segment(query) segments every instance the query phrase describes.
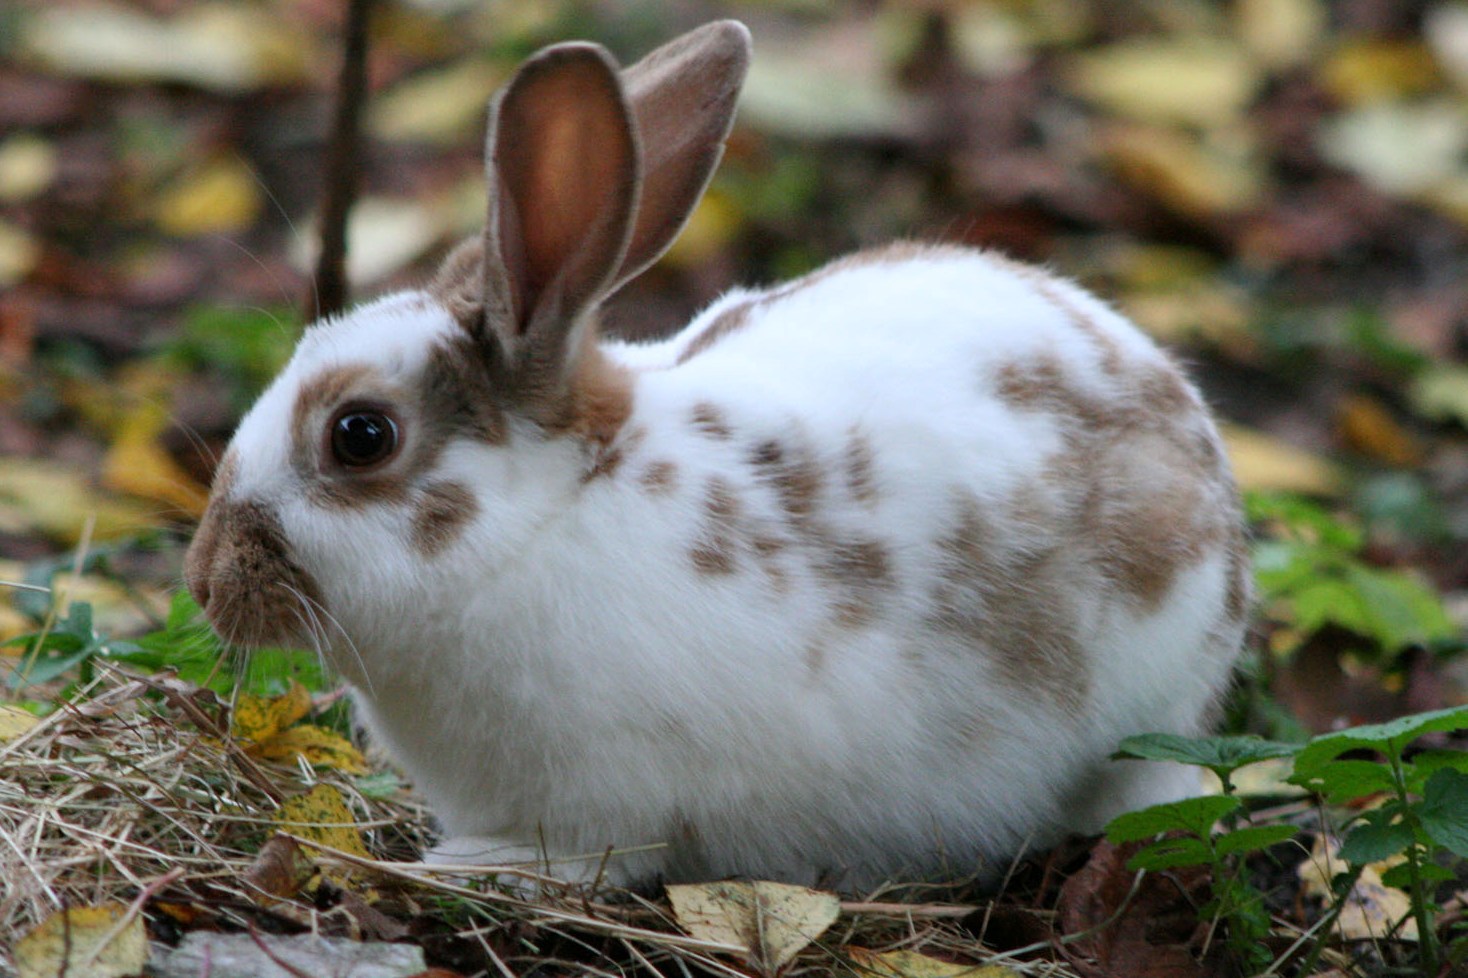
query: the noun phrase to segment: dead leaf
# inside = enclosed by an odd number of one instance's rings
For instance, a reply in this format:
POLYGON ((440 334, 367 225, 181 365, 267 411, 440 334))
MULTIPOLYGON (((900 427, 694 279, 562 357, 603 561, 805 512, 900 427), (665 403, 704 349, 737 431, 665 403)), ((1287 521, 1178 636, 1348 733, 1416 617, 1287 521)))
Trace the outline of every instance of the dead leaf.
POLYGON ((40 257, 41 251, 40 246, 32 236, 22 229, 11 223, 0 220, 0 288, 7 288, 18 283, 26 277, 35 266, 40 257))
POLYGON ((998 965, 979 965, 942 960, 909 950, 901 950, 880 952, 858 947, 848 947, 843 949, 859 972, 877 978, 1017 978, 1019 973, 1009 968, 998 965))
POLYGON ((1468 428, 1468 367, 1438 362, 1428 367, 1416 376, 1409 389, 1408 397, 1413 409, 1423 417, 1438 421, 1454 421, 1468 428))
POLYGON ((1441 98, 1410 104, 1391 102, 1369 104, 1340 114, 1324 122, 1317 139, 1322 154, 1329 162, 1352 172, 1383 193, 1408 196, 1426 193, 1459 173, 1462 156, 1468 148, 1468 110, 1457 101, 1441 98))
POLYGON ((1270 69, 1278 70, 1307 62, 1325 37, 1328 24, 1328 12, 1321 0, 1241 0, 1233 6, 1238 34, 1246 49, 1270 69))
POLYGON ((1427 11, 1424 21, 1424 34, 1436 61, 1461 89, 1468 90, 1468 3, 1439 3, 1427 11))
POLYGON ((68 466, 41 459, 9 457, 0 468, 0 530, 19 533, 35 530, 68 544, 76 543, 89 517, 95 517, 93 539, 100 541, 116 539, 158 525, 153 507, 99 492, 91 487, 83 474, 68 466))
POLYGON ((57 153, 54 143, 33 134, 23 133, 10 137, 0 144, 0 202, 13 204, 29 200, 44 192, 54 182, 57 171, 57 153))
POLYGON ((310 47, 307 35, 287 18, 263 16, 247 7, 218 3, 185 6, 176 16, 161 19, 131 8, 88 5, 45 6, 21 22, 19 30, 20 48, 51 71, 68 76, 122 82, 180 82, 225 92, 243 92, 268 84, 305 80, 321 62, 310 47))
POLYGON ((1418 439, 1399 424, 1379 401, 1365 394, 1353 394, 1345 397, 1337 408, 1337 424, 1343 440, 1354 450, 1385 464, 1403 467, 1419 465, 1425 457, 1425 449, 1418 439))
POLYGON ((1342 102, 1352 105, 1396 99, 1430 92, 1440 86, 1441 78, 1432 52, 1421 41, 1355 38, 1338 45, 1320 67, 1320 80, 1329 92, 1342 102))
POLYGON ((261 187, 254 173, 245 161, 237 157, 223 157, 187 171, 163 191, 154 205, 154 217, 159 227, 166 233, 180 237, 191 237, 214 234, 239 234, 253 224, 261 209, 263 201, 261 187))
POLYGON ((37 716, 19 707, 8 705, 0 704, 0 744, 17 738, 33 728, 41 720, 37 716))
POLYGON ((1220 424, 1220 429, 1237 480, 1241 488, 1266 491, 1292 492, 1320 496, 1333 496, 1339 493, 1344 483, 1344 474, 1335 464, 1324 458, 1260 431, 1230 424, 1220 424))
POLYGON ((334 732, 313 724, 297 724, 260 742, 250 753, 266 759, 293 762, 298 756, 314 766, 331 768, 351 774, 365 774, 370 770, 361 752, 347 740, 334 732))
POLYGON ((731 881, 715 883, 667 886, 667 891, 677 922, 692 936, 719 943, 744 947, 751 965, 766 975, 774 973, 823 933, 840 915, 840 900, 835 894, 780 883, 731 881))
POLYGON ((1212 978, 1226 973, 1211 961, 1199 961, 1193 949, 1200 944, 1208 925, 1198 920, 1196 907, 1206 900, 1209 878, 1204 867, 1185 867, 1162 874, 1145 874, 1137 884, 1136 873, 1124 865, 1142 843, 1117 846, 1103 840, 1096 844, 1086 865, 1064 882, 1057 905, 1058 921, 1064 934, 1078 937, 1060 948, 1077 972, 1086 978, 1190 978, 1212 978))
POLYGON ((377 96, 372 102, 368 117, 368 130, 379 139, 390 141, 416 141, 447 144, 460 140, 465 134, 481 127, 490 97, 504 78, 503 70, 491 63, 477 59, 465 59, 438 70, 418 74, 377 96))
POLYGON ((293 680, 287 692, 276 697, 263 697, 241 692, 237 700, 231 722, 231 734, 237 739, 257 745, 275 736, 307 715, 311 707, 310 693, 303 684, 293 680))
POLYGON ((294 839, 277 835, 267 841, 243 875, 244 881, 263 893, 275 898, 288 899, 294 898, 314 871, 314 866, 294 839))
POLYGON ((148 960, 148 944, 145 926, 140 915, 134 915, 123 924, 127 908, 120 903, 99 906, 75 907, 54 913, 14 945, 13 954, 18 978, 52 978, 63 974, 71 978, 120 978, 141 973, 148 960))
POLYGON ((1179 214, 1195 218, 1240 212, 1256 203, 1264 190, 1264 178, 1261 166, 1248 147, 1224 147, 1205 143, 1180 130, 1138 125, 1117 125, 1106 130, 1100 138, 1100 150, 1120 178, 1179 214))
POLYGON ((318 784, 308 793, 287 799, 276 813, 276 823, 293 835, 366 859, 371 857, 363 842, 351 812, 339 790, 331 785, 318 784))
MULTIPOLYGON (((1356 884, 1345 898, 1346 903, 1337 920, 1336 927, 1344 940, 1376 940, 1393 931, 1403 940, 1418 940, 1416 921, 1411 915, 1411 900, 1404 891, 1386 886, 1380 875, 1404 857, 1398 857, 1366 866, 1356 884)), ((1296 869, 1305 894, 1326 901, 1335 901, 1330 882, 1335 875, 1347 871, 1347 864, 1339 858, 1340 842, 1322 832, 1317 838, 1310 854, 1296 869)))
POLYGON ((1238 45, 1227 38, 1196 35, 1134 37, 1075 56, 1061 78, 1079 96, 1121 116, 1150 123, 1173 123, 1209 127, 1238 120, 1263 83, 1263 74, 1238 45))

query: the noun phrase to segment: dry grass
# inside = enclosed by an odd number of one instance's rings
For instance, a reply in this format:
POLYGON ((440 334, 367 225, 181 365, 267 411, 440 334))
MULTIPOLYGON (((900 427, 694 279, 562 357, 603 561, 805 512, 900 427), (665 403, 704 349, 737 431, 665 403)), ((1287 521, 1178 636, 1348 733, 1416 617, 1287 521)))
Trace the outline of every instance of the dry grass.
MULTIPOLYGON (((675 925, 665 900, 630 894, 595 895, 548 885, 534 901, 436 876, 411 858, 431 836, 426 810, 404 791, 385 799, 365 796, 351 778, 336 771, 257 763, 226 737, 228 706, 211 693, 166 678, 135 675, 99 661, 95 680, 29 731, 0 748, 0 934, 20 935, 62 908, 111 902, 137 905, 158 939, 195 927, 282 932, 308 928, 321 933, 421 941, 434 959, 469 974, 507 975, 570 968, 585 974, 749 974, 729 948, 688 936, 675 925), (258 855, 267 840, 287 834, 274 816, 281 800, 319 783, 332 784, 344 795, 374 860, 323 849, 316 860, 326 880, 284 899, 261 892, 258 855)), ((925 894, 887 892, 844 906, 839 921, 793 963, 787 974, 853 973, 841 947, 916 950, 952 959, 979 962, 991 959, 962 922, 980 907, 952 901, 964 894, 929 891, 925 894)), ((1071 975, 1054 962, 1004 960, 1023 975, 1071 975)), ((11 964, 0 941, 0 972, 11 964)))

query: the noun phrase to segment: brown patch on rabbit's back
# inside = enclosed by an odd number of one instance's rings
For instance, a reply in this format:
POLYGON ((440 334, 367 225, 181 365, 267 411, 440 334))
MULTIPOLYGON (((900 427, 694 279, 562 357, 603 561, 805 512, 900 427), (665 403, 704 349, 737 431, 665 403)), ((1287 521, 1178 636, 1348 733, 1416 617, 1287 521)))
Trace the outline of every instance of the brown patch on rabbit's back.
POLYGON ((674 462, 667 460, 655 460, 644 468, 638 478, 638 482, 642 489, 650 495, 661 496, 671 495, 676 490, 678 482, 678 467, 674 462))
POLYGON ((984 515, 982 502, 972 496, 960 495, 954 526, 937 541, 939 577, 931 595, 930 625, 989 655, 998 678, 1017 690, 1039 692, 1069 715, 1079 715, 1090 687, 1090 669, 1069 611, 1070 583, 1063 572, 1073 560, 1059 533, 1043 547, 1035 548, 1032 541, 1025 541, 1026 550, 1005 542, 984 515))
POLYGON ((723 477, 714 477, 708 483, 705 490, 703 526, 691 552, 692 563, 700 574, 724 576, 736 571, 738 519, 742 508, 731 484, 723 477))
POLYGON ((675 365, 682 365, 712 347, 725 337, 742 329, 749 323, 752 313, 761 300, 752 298, 735 304, 723 310, 688 343, 675 360, 675 365))
POLYGON ((472 491, 462 483, 453 481, 437 481, 426 486, 417 495, 411 522, 411 539, 414 550, 426 557, 433 557, 440 553, 457 539, 473 520, 479 509, 477 500, 472 491))
POLYGON ((690 417, 691 424, 701 433, 716 440, 729 440, 733 435, 733 431, 722 409, 709 401, 699 401, 692 406, 690 417))
POLYGON ((878 497, 875 475, 875 454, 870 439, 854 425, 849 432, 844 457, 844 462, 847 485, 853 499, 869 507, 875 503, 878 497))

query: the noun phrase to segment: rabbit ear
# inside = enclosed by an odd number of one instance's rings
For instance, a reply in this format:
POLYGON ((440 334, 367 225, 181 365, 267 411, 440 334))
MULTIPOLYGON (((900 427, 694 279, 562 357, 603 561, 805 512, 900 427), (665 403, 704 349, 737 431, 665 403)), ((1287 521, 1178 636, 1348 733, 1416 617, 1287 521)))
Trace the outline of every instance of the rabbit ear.
POLYGON ((572 332, 584 312, 608 291, 614 274, 623 263, 638 198, 639 160, 633 126, 615 63, 602 47, 581 42, 550 46, 527 61, 490 105, 486 163, 489 209, 483 244, 484 326, 497 334, 512 363, 533 359, 563 365, 572 332))
POLYGON ((724 142, 732 126, 736 100, 750 61, 750 34, 741 22, 726 20, 710 23, 660 47, 623 72, 623 83, 634 113, 641 146, 642 192, 629 247, 615 278, 614 289, 639 273, 663 254, 686 223, 722 156, 724 142))

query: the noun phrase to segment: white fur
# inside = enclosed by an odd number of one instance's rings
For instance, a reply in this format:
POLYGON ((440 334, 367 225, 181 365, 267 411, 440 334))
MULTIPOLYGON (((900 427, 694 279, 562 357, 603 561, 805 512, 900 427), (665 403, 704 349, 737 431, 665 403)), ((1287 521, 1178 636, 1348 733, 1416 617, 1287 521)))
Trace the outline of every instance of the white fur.
MULTIPOLYGON (((433 475, 473 485, 481 511, 449 549, 427 560, 408 546, 408 511, 388 504, 329 511, 305 499, 286 459, 283 434, 296 388, 322 369, 362 362, 404 387, 418 382, 426 350, 459 328, 422 293, 398 295, 311 330, 286 371, 240 426, 237 494, 274 505, 299 561, 316 580, 341 631, 328 653, 354 686, 363 721, 421 789, 454 840, 438 854, 446 861, 591 855, 554 872, 586 878, 608 847, 666 846, 610 860, 611 878, 752 876, 863 887, 896 873, 994 874, 1023 846, 1043 846, 1068 829, 1092 830, 1118 810, 1195 791, 1176 770, 1105 761, 1121 736, 1149 729, 1193 732, 1226 679, 1243 625, 1219 625, 1226 581, 1222 548, 1187 567, 1155 612, 1143 613, 1094 582, 1067 595, 1033 594, 1037 610, 1065 600, 1081 623, 1092 684, 1078 715, 1005 682, 986 653, 924 624, 935 576, 934 542, 953 530, 955 493, 968 493, 999 514, 1016 498, 1045 499, 1041 468, 1062 443, 1061 419, 1008 406, 994 392, 995 370, 1046 352, 1061 357, 1075 383, 1102 393, 1116 382, 1100 369, 1095 349, 1029 281, 978 253, 947 248, 910 261, 857 264, 753 310, 750 322, 682 365, 674 362, 709 321, 750 293, 733 293, 666 342, 606 347, 635 373, 634 410, 622 432, 645 431, 614 476, 583 482, 591 457, 582 445, 515 421, 507 445, 454 443, 433 475), (719 476, 735 488, 747 525, 785 525, 777 497, 752 479, 748 447, 770 437, 813 451, 827 477, 817 512, 831 532, 878 540, 890 553, 892 582, 869 626, 845 629, 831 620, 831 587, 794 549, 783 557, 789 588, 779 592, 746 550, 729 576, 696 573, 688 554, 704 523, 708 480, 719 476), (841 453, 854 426, 872 443, 876 498, 870 506, 840 491, 841 453), (658 459, 676 463, 676 487, 668 495, 649 494, 637 476, 658 459), (698 402, 716 404, 735 434, 714 439, 688 422, 698 402), (807 657, 814 642, 825 648, 819 669, 807 657)), ((1133 362, 1164 363, 1152 342, 1079 289, 1059 284, 1133 362)))

